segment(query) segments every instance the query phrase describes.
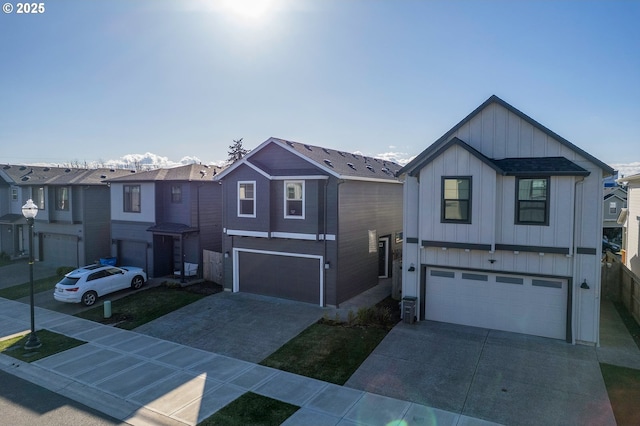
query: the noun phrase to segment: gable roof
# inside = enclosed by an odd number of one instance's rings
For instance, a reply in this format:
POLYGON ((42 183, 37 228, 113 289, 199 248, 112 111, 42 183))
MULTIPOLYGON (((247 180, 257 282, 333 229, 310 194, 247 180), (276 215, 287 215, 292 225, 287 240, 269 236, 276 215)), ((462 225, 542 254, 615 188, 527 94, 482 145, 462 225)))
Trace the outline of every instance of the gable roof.
POLYGON ((586 152, 541 124, 522 112, 512 106, 495 95, 493 95, 483 103, 421 153, 399 171, 399 175, 407 173, 414 176, 432 157, 433 152, 438 150, 440 146, 446 143, 452 135, 492 103, 496 103, 557 141, 590 161, 602 169, 606 175, 614 173, 614 169, 586 152))
POLYGON ((104 180, 113 177, 130 175, 133 171, 129 170, 101 168, 97 169, 87 169, 56 167, 42 166, 18 165, 7 165, 0 167, 0 176, 4 177, 7 182, 17 185, 104 185, 104 180))
MULTIPOLYGON (((343 151, 290 141, 272 137, 255 148, 251 152, 216 176, 215 180, 220 180, 237 168, 244 164, 256 169, 269 178, 280 175, 277 170, 267 170, 259 165, 251 162, 252 158, 269 144, 273 144, 282 148, 307 162, 314 167, 309 170, 300 170, 300 174, 324 176, 330 175, 340 179, 345 179, 371 181, 399 182, 396 173, 400 170, 401 166, 391 161, 350 153, 343 151)), ((288 175, 292 174, 289 169, 288 175)))
POLYGON ((223 169, 217 166, 197 164, 189 164, 187 165, 170 168, 163 168, 140 172, 127 176, 113 178, 107 180, 110 182, 146 182, 169 181, 212 181, 215 176, 223 169))

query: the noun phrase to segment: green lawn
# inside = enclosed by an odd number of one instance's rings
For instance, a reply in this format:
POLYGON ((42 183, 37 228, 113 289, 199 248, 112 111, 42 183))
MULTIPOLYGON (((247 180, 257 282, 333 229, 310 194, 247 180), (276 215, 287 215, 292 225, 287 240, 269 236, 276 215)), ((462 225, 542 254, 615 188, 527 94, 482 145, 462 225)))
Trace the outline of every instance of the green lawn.
POLYGON ((638 370, 601 363, 600 366, 617 424, 622 425, 640 425, 640 412, 639 405, 640 399, 640 370, 638 370))
POLYGON ((78 317, 106 324, 114 324, 120 328, 130 330, 203 298, 207 295, 217 293, 223 289, 218 285, 213 283, 204 283, 182 288, 163 285, 147 289, 130 295, 112 302, 112 317, 105 320, 103 304, 98 301, 98 306, 75 315, 78 317))
POLYGON ((283 402, 249 392, 241 396, 202 422, 197 425, 202 426, 213 426, 217 425, 226 426, 243 426, 247 425, 258 426, 277 426, 282 423, 299 409, 299 407, 283 402))
POLYGON ((345 383, 382 340, 388 332, 399 320, 399 309, 397 301, 387 298, 373 308, 365 309, 360 309, 356 314, 350 315, 348 323, 341 323, 327 319, 323 319, 309 327, 259 364, 341 385, 345 383))
POLYGON ((84 344, 85 342, 66 336, 46 330, 37 330, 36 334, 42 345, 39 349, 25 350, 23 346, 29 337, 29 333, 6 340, 0 341, 0 353, 27 362, 31 362, 72 348, 84 344))
MULTIPOLYGON (((0 289, 0 297, 13 300, 16 300, 30 295, 30 284, 28 281, 27 283, 21 284, 3 289, 0 289)), ((61 279, 57 276, 53 276, 51 277, 34 280, 34 293, 37 293, 45 291, 51 291, 52 293, 56 283, 61 279)))

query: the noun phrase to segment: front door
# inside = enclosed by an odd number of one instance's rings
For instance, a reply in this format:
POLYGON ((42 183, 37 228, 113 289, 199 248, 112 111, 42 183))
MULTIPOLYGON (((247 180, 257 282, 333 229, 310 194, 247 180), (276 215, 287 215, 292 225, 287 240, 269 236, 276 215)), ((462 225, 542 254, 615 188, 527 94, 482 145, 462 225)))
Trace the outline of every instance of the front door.
POLYGON ((389 278, 389 245, 390 239, 387 235, 387 237, 380 237, 378 244, 378 274, 379 278, 389 278))

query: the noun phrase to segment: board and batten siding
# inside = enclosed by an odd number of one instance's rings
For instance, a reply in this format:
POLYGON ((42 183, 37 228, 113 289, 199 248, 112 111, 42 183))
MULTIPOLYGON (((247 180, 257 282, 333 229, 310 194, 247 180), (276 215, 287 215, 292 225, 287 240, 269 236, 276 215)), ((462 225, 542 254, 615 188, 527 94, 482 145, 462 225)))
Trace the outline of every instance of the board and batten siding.
POLYGON ((495 202, 496 174, 493 169, 466 150, 456 145, 450 148, 423 168, 420 172, 420 199, 423 207, 430 206, 420 210, 420 225, 421 232, 420 239, 430 241, 443 241, 476 244, 491 244, 493 240, 493 230, 485 218, 495 218, 495 202), (441 223, 442 193, 442 176, 452 177, 465 176, 471 176, 472 197, 471 204, 471 224, 441 223))

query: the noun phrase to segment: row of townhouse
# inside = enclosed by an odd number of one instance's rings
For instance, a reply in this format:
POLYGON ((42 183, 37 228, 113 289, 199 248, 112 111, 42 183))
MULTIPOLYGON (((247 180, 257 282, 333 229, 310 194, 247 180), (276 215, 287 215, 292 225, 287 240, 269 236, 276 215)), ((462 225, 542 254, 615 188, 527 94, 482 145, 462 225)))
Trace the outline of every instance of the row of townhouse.
MULTIPOLYGON (((223 252, 224 285, 227 290, 257 293, 335 307, 392 274, 391 262, 395 254, 402 252, 402 294, 417 320, 434 320, 562 339, 574 343, 598 344, 599 334, 600 267, 603 214, 603 178, 614 173, 613 169, 494 95, 402 168, 391 162, 337 150, 271 138, 225 170, 198 165, 102 178, 101 201, 78 202, 79 210, 109 206, 103 224, 101 251, 76 257, 74 265, 87 262, 106 253, 125 263, 144 267, 152 277, 169 274, 185 262, 202 264, 202 250, 223 252)), ((17 228, 19 205, 26 196, 36 199, 38 187, 15 176, 7 185, 11 194, 17 188, 19 201, 9 210, 1 204, 3 245, 7 226, 17 228)), ((36 226, 42 236, 42 227, 55 225, 51 214, 36 217, 36 226)), ((47 261, 47 242, 40 236, 40 255, 47 261)), ((44 187, 50 198, 56 201, 55 189, 44 187)))

